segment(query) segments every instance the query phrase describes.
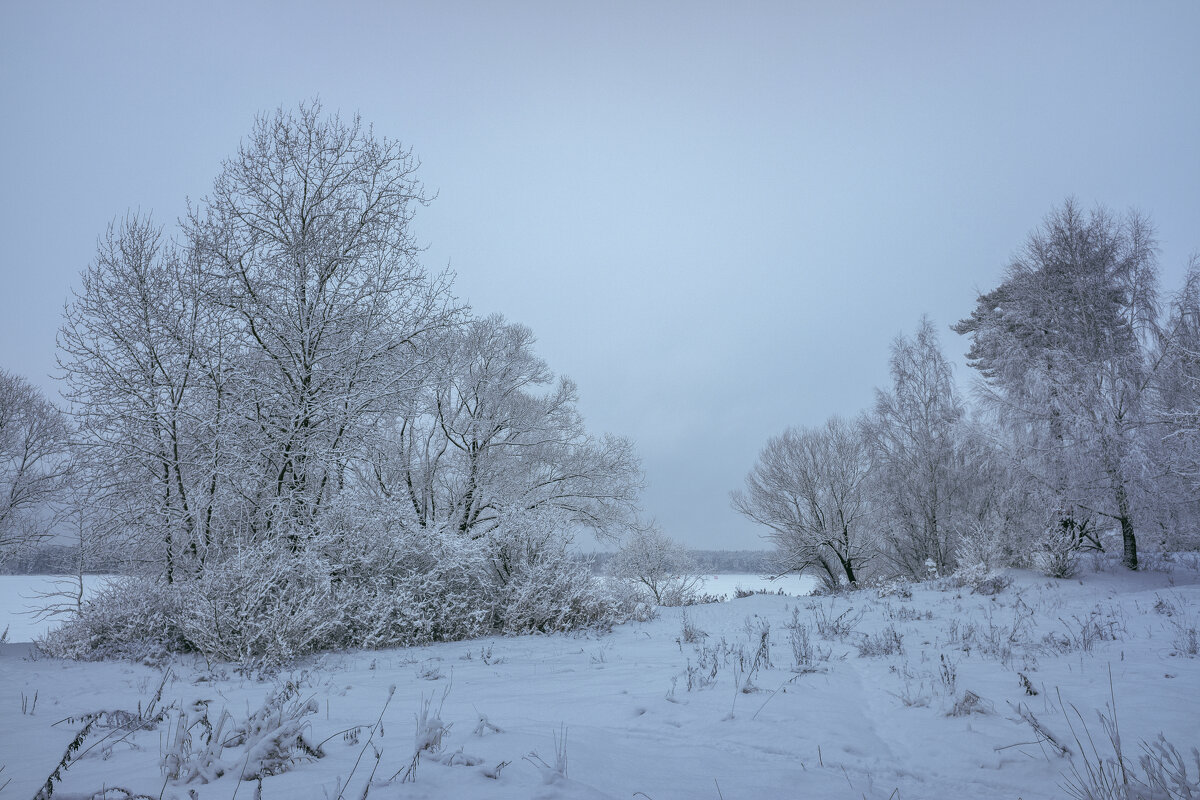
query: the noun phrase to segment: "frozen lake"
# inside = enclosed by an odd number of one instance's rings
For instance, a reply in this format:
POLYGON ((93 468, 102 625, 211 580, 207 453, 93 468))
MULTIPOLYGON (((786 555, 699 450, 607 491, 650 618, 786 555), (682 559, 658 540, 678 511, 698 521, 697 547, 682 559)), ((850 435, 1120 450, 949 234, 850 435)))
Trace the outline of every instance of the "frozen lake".
MULTIPOLYGON (((44 597, 44 595, 75 586, 75 578, 70 576, 22 575, 0 575, 0 633, 8 627, 8 642, 29 642, 58 623, 55 619, 37 619, 39 609, 69 601, 67 597, 44 597)), ((84 576, 84 593, 91 593, 98 589, 111 576, 84 576)))
POLYGON ((818 585, 818 580, 814 577, 789 575, 773 580, 769 577, 753 574, 720 574, 702 576, 704 584, 700 592, 719 596, 724 595, 731 599, 736 596, 736 590, 753 591, 765 590, 776 594, 782 587, 784 594, 794 596, 810 594, 818 585))

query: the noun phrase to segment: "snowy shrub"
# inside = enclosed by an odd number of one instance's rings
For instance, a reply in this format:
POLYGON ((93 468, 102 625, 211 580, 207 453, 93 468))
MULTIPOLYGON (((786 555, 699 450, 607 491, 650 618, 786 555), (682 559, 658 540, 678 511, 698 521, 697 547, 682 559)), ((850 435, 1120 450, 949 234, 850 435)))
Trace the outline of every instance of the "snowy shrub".
POLYGON ((182 599, 173 588, 152 580, 136 578, 111 580, 83 604, 79 614, 50 631, 37 642, 39 649, 54 657, 84 660, 98 660, 116 658, 159 664, 172 652, 186 652, 193 649, 181 627, 182 599))
POLYGON ((563 543, 552 543, 539 551, 525 552, 519 561, 509 560, 510 571, 498 599, 497 609, 498 627, 507 634, 558 632, 580 628, 610 629, 613 624, 629 618, 631 611, 630 602, 592 576, 589 566, 572 558, 563 543))
POLYGON ((874 634, 861 634, 862 638, 857 643, 859 657, 876 657, 903 653, 902 636, 892 625, 874 634))
POLYGON ((823 606, 817 604, 814 608, 814 617, 819 635, 827 639, 842 639, 852 633, 867 612, 864 608, 855 615, 853 606, 834 617, 832 608, 827 612, 823 606))
POLYGON ((245 549, 223 563, 207 568, 201 578, 181 584, 179 591, 182 600, 179 623, 189 644, 208 658, 270 667, 284 664, 300 656, 342 643, 344 627, 333 595, 328 564, 311 554, 293 554, 282 546, 267 544, 245 549))
POLYGON ((1072 710, 1082 730, 1077 732, 1069 714, 1066 719, 1079 750, 1083 769, 1073 760, 1063 788, 1068 795, 1079 800, 1194 800, 1200 797, 1200 750, 1193 745, 1188 759, 1160 733, 1153 741, 1139 741, 1142 754, 1136 762, 1124 753, 1115 711, 1110 705, 1110 716, 1097 711, 1100 724, 1111 744, 1112 756, 1102 755, 1096 741, 1079 711, 1072 705, 1072 710))
POLYGON ((333 592, 337 607, 344 616, 345 646, 374 649, 482 636, 490 630, 489 566, 480 543, 441 531, 404 532, 390 529, 385 519, 369 527, 326 534, 320 543, 334 575, 333 592))
MULTIPOLYGON (((1010 565, 1014 561, 1013 554, 1020 547, 1014 540, 1011 521, 994 505, 988 508, 981 518, 970 519, 959 531, 956 552, 956 559, 960 567, 973 567, 980 566, 989 571, 1002 566, 1010 565)), ((1001 495, 1010 494, 1002 490, 1001 495)))
POLYGON ((990 596, 998 594, 1012 584, 1012 577, 1001 573, 991 573, 984 576, 972 584, 972 593, 990 596))
POLYGON ((1033 553, 1033 562, 1035 567, 1048 577, 1061 578, 1069 578, 1077 574, 1079 563, 1079 539, 1069 530, 1060 526, 1051 526, 1044 537, 1037 544, 1033 553))
POLYGON ((685 611, 682 615, 682 624, 680 640, 684 643, 694 644, 699 642, 708 637, 708 633, 698 628, 685 611))
POLYGON ((663 606, 681 606, 694 604, 701 579, 698 575, 699 569, 687 551, 656 528, 651 527, 637 530, 630 534, 610 563, 609 571, 612 576, 627 583, 640 601, 663 606))
POLYGON ((960 568, 947 578, 941 579, 936 585, 943 590, 969 588, 973 594, 992 596, 1002 591, 1012 583, 1012 578, 1004 573, 993 570, 981 562, 970 566, 960 568))
POLYGON ((316 699, 300 699, 297 685, 289 681, 280 689, 271 693, 260 708, 233 729, 231 737, 223 742, 224 747, 246 749, 242 757, 241 776, 242 780, 254 780, 284 772, 297 762, 319 758, 323 755, 319 747, 310 742, 306 735, 308 725, 304 718, 319 711, 316 699))
POLYGON ((479 608, 480 590, 467 591, 456 584, 470 576, 469 572, 447 581, 447 575, 435 574, 412 574, 390 578, 374 577, 367 581, 346 583, 336 587, 335 594, 342 615, 345 646, 369 649, 427 644, 435 641, 454 640, 484 635, 491 630, 487 623, 490 613, 487 608, 479 608))
POLYGON ((624 584, 608 584, 590 575, 590 565, 571 556, 563 520, 549 515, 508 517, 504 526, 477 540, 440 527, 408 529, 385 514, 355 515, 336 508, 318 530, 299 544, 275 540, 242 547, 209 562, 200 575, 165 584, 146 580, 116 581, 84 606, 80 616, 46 638, 44 647, 49 654, 79 658, 125 657, 158 659, 171 652, 196 651, 211 659, 235 662, 261 669, 275 669, 299 657, 326 649, 397 647, 482 636, 496 631, 510 634, 608 628, 632 617, 649 618, 653 611, 628 592, 624 584))
POLYGON ((877 597, 881 598, 896 597, 902 599, 912 599, 912 594, 911 587, 906 581, 898 579, 877 581, 874 586, 877 597))
POLYGON ((1195 656, 1200 655, 1200 626, 1194 618, 1177 617, 1173 620, 1174 630, 1173 644, 1175 653, 1188 656, 1195 656))

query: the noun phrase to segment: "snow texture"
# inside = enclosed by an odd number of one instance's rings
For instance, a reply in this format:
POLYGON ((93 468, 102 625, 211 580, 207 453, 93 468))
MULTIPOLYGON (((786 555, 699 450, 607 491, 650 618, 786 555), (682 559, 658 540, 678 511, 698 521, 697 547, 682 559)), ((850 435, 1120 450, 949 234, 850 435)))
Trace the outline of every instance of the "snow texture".
MULTIPOLYGON (((231 797, 248 761, 271 756, 276 760, 261 782, 262 798, 361 798, 370 781, 369 797, 486 798, 862 798, 1064 797, 1072 769, 1086 775, 1090 731, 1101 759, 1112 754, 1099 712, 1115 720, 1135 771, 1140 742, 1155 743, 1160 733, 1186 757, 1200 740, 1200 663, 1195 644, 1200 618, 1200 574, 1195 560, 1180 559, 1155 571, 1125 572, 1109 561, 1090 562, 1075 580, 1051 580, 1031 572, 1011 571, 1012 584, 990 595, 943 581, 869 589, 831 597, 759 595, 681 609, 662 609, 655 620, 619 626, 609 634, 520 636, 310 658, 275 676, 245 676, 225 665, 178 658, 171 666, 159 706, 169 710, 155 730, 94 729, 75 754, 54 796, 88 797, 112 786, 153 797, 231 797), (165 777, 160 764, 177 764, 180 719, 190 726, 191 752, 207 759, 192 784, 165 777), (266 731, 283 728, 291 750, 252 747, 227 731, 266 731), (204 749, 202 715, 224 733, 226 747, 204 749), (414 744, 422 756, 408 783, 402 780, 414 758, 414 744), (693 635, 684 642, 684 613, 693 635)), ((12 779, 4 797, 32 797, 56 766, 85 714, 146 709, 162 679, 162 670, 124 662, 77 663, 23 655, 28 646, 8 645, 0 655, 0 780, 12 779)), ((258 796, 253 784, 240 787, 242 797, 258 796)))

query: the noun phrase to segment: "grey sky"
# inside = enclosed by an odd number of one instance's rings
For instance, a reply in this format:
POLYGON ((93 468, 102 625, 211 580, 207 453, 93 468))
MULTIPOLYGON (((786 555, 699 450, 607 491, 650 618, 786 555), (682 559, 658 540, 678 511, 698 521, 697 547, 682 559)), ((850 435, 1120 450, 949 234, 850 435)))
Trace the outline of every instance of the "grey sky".
POLYGON ((976 292, 994 286, 1007 259, 1046 212, 1069 195, 1120 210, 1137 205, 1157 222, 1165 286, 1177 286, 1188 254, 1200 249, 1200 3, 1109 3, 475 3, 5 3, 0 6, 0 145, 4 154, 0 228, 0 364, 54 391, 54 338, 63 301, 109 219, 138 208, 170 224, 209 184, 258 113, 319 95, 328 110, 359 111, 378 131, 414 147, 426 185, 441 196, 415 220, 431 269, 451 265, 459 294, 482 313, 497 311, 534 329, 547 362, 579 383, 584 413, 593 429, 626 434, 637 442, 647 475, 646 508, 671 535, 699 547, 760 547, 759 531, 729 511, 728 500, 770 434, 865 408, 885 380, 889 342, 929 312, 956 361, 965 347, 945 326, 970 312, 976 292))

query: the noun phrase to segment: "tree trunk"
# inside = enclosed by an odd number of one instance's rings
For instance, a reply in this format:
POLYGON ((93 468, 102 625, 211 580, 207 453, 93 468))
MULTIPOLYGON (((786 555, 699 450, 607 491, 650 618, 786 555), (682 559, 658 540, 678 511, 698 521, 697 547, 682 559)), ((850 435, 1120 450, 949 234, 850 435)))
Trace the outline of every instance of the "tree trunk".
POLYGON ((846 559, 840 559, 847 579, 850 586, 854 586, 856 583, 856 577, 852 562, 846 559))
POLYGON ((1123 542, 1123 556, 1122 561, 1123 565, 1132 570, 1136 570, 1138 566, 1137 545, 1133 526, 1129 511, 1128 497, 1123 484, 1118 484, 1116 488, 1116 498, 1123 542))

